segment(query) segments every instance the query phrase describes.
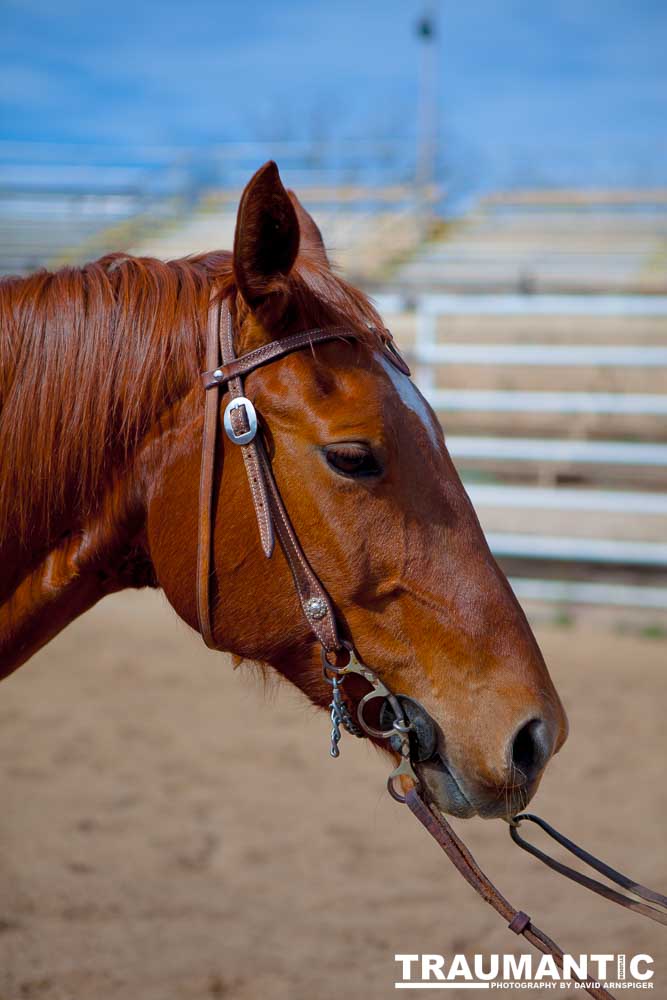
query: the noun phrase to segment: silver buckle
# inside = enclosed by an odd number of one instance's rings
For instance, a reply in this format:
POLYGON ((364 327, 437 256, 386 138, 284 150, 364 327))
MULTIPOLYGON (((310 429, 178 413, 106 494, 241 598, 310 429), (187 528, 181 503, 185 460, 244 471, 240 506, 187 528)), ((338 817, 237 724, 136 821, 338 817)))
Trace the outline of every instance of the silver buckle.
POLYGON ((242 445, 247 444, 253 440, 257 432, 258 424, 256 411, 252 402, 247 398, 242 395, 231 400, 227 405, 224 412, 223 419, 225 431, 229 439, 234 443, 238 445, 242 445), (242 407, 244 408, 248 424, 248 430, 240 434, 236 434, 232 425, 231 418, 232 411, 242 407))

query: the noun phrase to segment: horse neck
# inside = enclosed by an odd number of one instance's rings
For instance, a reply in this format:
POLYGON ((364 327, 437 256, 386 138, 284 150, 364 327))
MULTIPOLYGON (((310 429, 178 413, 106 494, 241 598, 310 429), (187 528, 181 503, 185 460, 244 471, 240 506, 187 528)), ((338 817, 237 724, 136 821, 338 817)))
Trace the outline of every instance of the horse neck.
MULTIPOLYGON (((19 545, 11 539, 3 549, 7 559, 0 564, 0 679, 21 665, 72 621, 107 595, 124 589, 158 585, 148 547, 146 498, 168 451, 170 434, 166 427, 172 420, 171 412, 147 434, 127 465, 106 483, 93 510, 76 525, 55 533, 42 547, 19 545)), ((183 410, 181 403, 173 411, 183 410)))
POLYGON ((0 316, 3 332, 0 361, 0 600, 20 570, 27 570, 65 535, 84 530, 87 520, 100 514, 108 494, 129 474, 141 442, 172 405, 189 391, 199 369, 199 346, 211 288, 206 276, 181 261, 181 269, 156 262, 129 260, 113 268, 105 261, 76 270, 0 283, 0 316))
MULTIPOLYGON (((141 309, 137 321, 148 324, 148 333, 136 333, 127 317, 114 329, 115 300, 111 296, 106 308, 89 317, 84 309, 85 295, 80 294, 54 318, 55 302, 26 308, 27 286, 0 284, 0 319, 8 318, 0 361, 0 632, 0 676, 18 666, 71 621, 107 593, 130 586, 155 585, 144 539, 146 471, 159 447, 177 400, 187 397, 200 366, 198 343, 200 318, 195 307, 175 311, 165 344, 159 339, 169 324, 166 315, 154 327, 141 309)), ((208 289, 202 290, 202 303, 207 306, 208 289)))

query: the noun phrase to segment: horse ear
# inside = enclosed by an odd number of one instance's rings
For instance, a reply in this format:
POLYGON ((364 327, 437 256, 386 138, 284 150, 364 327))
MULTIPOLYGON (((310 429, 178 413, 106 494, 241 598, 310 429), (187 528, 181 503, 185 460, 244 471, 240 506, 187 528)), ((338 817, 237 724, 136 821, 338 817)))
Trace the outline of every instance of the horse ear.
POLYGON ((295 209, 281 181, 277 165, 270 160, 255 173, 244 190, 238 210, 234 242, 233 264, 236 283, 248 305, 252 307, 272 293, 286 290, 285 280, 295 261, 299 248, 299 224, 295 209))
POLYGON ((300 202, 293 190, 288 190, 288 194, 296 212, 298 220, 301 238, 300 243, 300 249, 327 266, 330 266, 324 242, 319 228, 312 217, 300 202))

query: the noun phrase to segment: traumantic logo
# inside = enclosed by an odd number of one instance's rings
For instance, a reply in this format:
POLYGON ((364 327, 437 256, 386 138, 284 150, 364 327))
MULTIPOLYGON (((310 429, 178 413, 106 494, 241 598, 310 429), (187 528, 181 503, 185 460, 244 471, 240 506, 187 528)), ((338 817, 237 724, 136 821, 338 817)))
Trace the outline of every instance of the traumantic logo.
POLYGON ((573 990, 593 986, 620 989, 653 989, 653 958, 646 954, 629 955, 619 954, 564 955, 562 971, 552 956, 546 955, 539 957, 528 954, 517 956, 510 954, 473 955, 471 959, 459 953, 448 957, 436 954, 396 954, 395 959, 401 966, 401 979, 395 982, 396 989, 482 989, 509 990, 514 989, 573 990))

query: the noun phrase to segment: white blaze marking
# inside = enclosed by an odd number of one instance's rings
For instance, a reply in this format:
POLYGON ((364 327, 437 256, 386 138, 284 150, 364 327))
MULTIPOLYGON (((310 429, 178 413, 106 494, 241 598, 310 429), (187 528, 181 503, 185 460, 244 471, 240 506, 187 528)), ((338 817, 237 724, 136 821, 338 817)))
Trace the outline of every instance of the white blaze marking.
POLYGON ((417 416, 426 429, 431 441, 436 447, 439 445, 438 426, 432 413, 426 401, 408 376, 399 371, 389 360, 383 357, 379 360, 387 373, 403 404, 417 416))

